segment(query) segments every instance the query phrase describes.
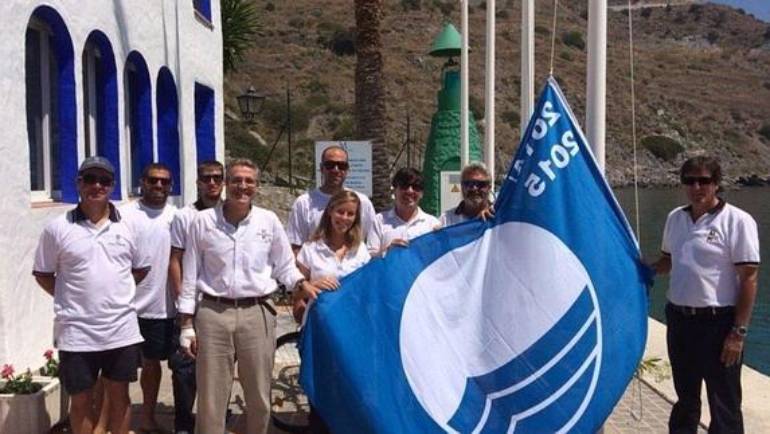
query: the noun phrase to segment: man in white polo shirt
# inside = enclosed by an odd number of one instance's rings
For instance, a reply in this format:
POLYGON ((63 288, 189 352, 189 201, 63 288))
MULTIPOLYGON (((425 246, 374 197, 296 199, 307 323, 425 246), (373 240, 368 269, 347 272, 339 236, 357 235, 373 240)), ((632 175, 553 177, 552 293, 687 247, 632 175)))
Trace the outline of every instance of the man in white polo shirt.
POLYGON ((60 351, 60 377, 64 387, 71 397, 70 420, 73 432, 77 434, 91 434, 95 423, 93 411, 93 388, 100 374, 104 380, 106 391, 110 397, 109 411, 110 429, 111 433, 128 433, 130 418, 130 402, 127 383, 135 381, 139 346, 142 341, 134 305, 135 281, 141 281, 151 268, 147 259, 138 254, 136 236, 108 199, 114 187, 114 167, 104 157, 87 157, 79 168, 77 183, 80 201, 76 208, 53 220, 43 230, 36 253, 33 273, 40 286, 54 297, 54 333, 55 345, 60 351))
POLYGON ((419 208, 419 203, 423 196, 424 186, 423 176, 418 170, 411 168, 403 168, 398 170, 392 180, 395 199, 393 208, 377 214, 374 223, 367 237, 367 247, 373 256, 384 254, 391 246, 407 246, 410 240, 440 227, 440 223, 438 219, 419 208))
POLYGON ((177 210, 175 206, 166 202, 172 188, 172 174, 168 167, 160 163, 152 163, 144 168, 140 181, 141 191, 141 199, 127 204, 120 208, 121 214, 127 223, 135 229, 139 243, 139 254, 150 258, 152 269, 141 283, 137 285, 135 301, 140 330, 145 342, 141 345, 142 365, 140 380, 143 393, 142 413, 140 431, 156 431, 160 427, 155 419, 155 409, 162 375, 161 360, 167 360, 176 348, 174 340, 174 325, 176 317, 175 299, 168 285, 168 270, 170 250, 170 226, 177 210))
POLYGON ((195 429, 197 433, 219 433, 224 431, 224 415, 234 375, 234 365, 237 358, 240 381, 244 389, 247 411, 247 432, 253 434, 267 434, 270 411, 270 383, 274 356, 276 312, 269 295, 278 287, 274 277, 289 288, 301 288, 302 296, 315 298, 319 290, 307 282, 297 268, 292 250, 278 217, 273 212, 251 205, 258 186, 258 170, 250 160, 240 159, 229 164, 226 174, 227 197, 223 204, 201 212, 196 216, 189 231, 183 264, 183 289, 178 302, 182 330, 180 342, 197 360, 198 410, 195 429), (197 307, 197 292, 203 296, 197 307))
MULTIPOLYGON (((171 225, 171 234, 170 238, 171 250, 169 265, 169 280, 175 299, 182 293, 182 261, 187 242, 190 225, 199 212, 216 206, 220 203, 224 177, 224 167, 219 161, 210 160, 200 163, 197 169, 197 197, 196 201, 179 210, 171 225)), ((190 433, 194 430, 195 420, 193 409, 196 394, 195 369, 195 359, 189 356, 180 348, 171 355, 169 362, 169 366, 172 371, 172 381, 174 400, 174 427, 177 434, 190 433)), ((177 344, 179 332, 178 326, 175 331, 177 344)))
MULTIPOLYGON (((346 150, 339 146, 329 146, 322 152, 320 167, 322 179, 322 186, 300 195, 293 204, 290 212, 287 229, 287 234, 293 250, 296 255, 304 243, 308 241, 311 235, 319 223, 324 210, 331 196, 344 189, 344 184, 349 170, 348 155, 346 150)), ((363 234, 368 234, 371 229, 375 215, 375 211, 370 199, 363 194, 356 192, 361 202, 361 219, 363 234)))
POLYGON ((668 430, 672 433, 695 433, 700 419, 701 387, 705 380, 711 417, 709 433, 743 433, 740 374, 743 350, 757 289, 758 268, 760 260, 757 224, 748 213, 727 203, 717 195, 721 178, 721 168, 715 159, 701 156, 687 160, 681 168, 680 177, 690 204, 674 209, 669 215, 665 226, 662 244, 662 257, 653 266, 657 273, 671 273, 666 310, 668 350, 678 402, 672 408, 668 430))
POLYGON ((461 171, 461 190, 463 199, 456 207, 446 211, 440 216, 439 220, 442 226, 448 226, 460 223, 475 218, 479 217, 483 219, 493 216, 493 211, 492 204, 490 200, 490 193, 492 184, 489 173, 485 165, 479 162, 471 162, 461 171))

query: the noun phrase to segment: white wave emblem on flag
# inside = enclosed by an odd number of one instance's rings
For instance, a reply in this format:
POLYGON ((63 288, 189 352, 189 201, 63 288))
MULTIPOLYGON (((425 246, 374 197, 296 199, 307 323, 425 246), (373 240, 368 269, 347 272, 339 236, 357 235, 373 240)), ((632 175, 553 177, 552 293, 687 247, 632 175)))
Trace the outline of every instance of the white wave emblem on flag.
POLYGON ((594 288, 586 269, 574 254, 558 237, 538 226, 521 222, 508 222, 487 230, 479 239, 445 254, 428 266, 416 279, 407 296, 400 323, 400 355, 408 383, 420 403, 433 420, 448 432, 498 433, 531 432, 533 427, 549 427, 552 432, 566 432, 579 420, 594 393, 601 361, 601 317, 594 288))

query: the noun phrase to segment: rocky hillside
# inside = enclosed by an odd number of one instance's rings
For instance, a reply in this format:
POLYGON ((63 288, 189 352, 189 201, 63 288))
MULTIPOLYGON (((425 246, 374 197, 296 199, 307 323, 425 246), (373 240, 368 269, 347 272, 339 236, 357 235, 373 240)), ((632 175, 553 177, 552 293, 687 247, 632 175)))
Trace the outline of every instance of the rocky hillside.
MULTIPOLYGON (((729 178, 755 174, 764 178, 770 174, 770 25, 734 8, 696 2, 680 2, 675 5, 633 9, 640 178, 643 184, 675 183, 674 171, 685 157, 700 153, 714 153, 721 158, 729 178)), ((255 0, 261 14, 262 29, 255 47, 237 71, 226 76, 226 145, 231 155, 247 155, 263 162, 285 119, 287 85, 291 88, 294 147, 292 151, 294 174, 311 178, 312 144, 315 139, 353 139, 354 69, 355 65, 353 0, 255 0), (247 124, 240 119, 235 98, 250 85, 271 95, 255 123, 247 124)), ((441 61, 425 54, 444 21, 460 22, 456 0, 386 0, 383 31, 387 101, 388 145, 394 158, 406 138, 407 117, 411 117, 412 159, 419 162, 435 108, 441 61)), ((632 181, 632 156, 629 55, 627 10, 609 11, 607 169, 611 183, 622 186, 632 181)), ((504 173, 519 141, 519 99, 520 1, 497 0, 497 174, 504 173)), ((587 21, 586 1, 561 1, 556 32, 555 74, 579 119, 584 119, 587 21)), ((483 89, 485 1, 472 1, 470 42, 471 106, 483 135, 483 89)), ((537 1, 536 30, 536 72, 538 83, 542 83, 547 73, 550 50, 552 1, 537 1)), ((288 152, 284 133, 267 169, 274 176, 285 177, 288 152)))

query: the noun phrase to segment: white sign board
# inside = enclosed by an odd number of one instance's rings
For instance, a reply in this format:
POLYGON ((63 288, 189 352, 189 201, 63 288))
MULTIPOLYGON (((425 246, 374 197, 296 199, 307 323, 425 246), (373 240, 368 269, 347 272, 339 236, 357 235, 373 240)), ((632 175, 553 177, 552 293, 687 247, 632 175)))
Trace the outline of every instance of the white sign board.
POLYGON ((461 171, 442 171, 440 174, 440 212, 442 213, 457 206, 462 201, 461 182, 461 171))
POLYGON ((339 146, 346 150, 348 154, 348 160, 350 167, 345 183, 345 187, 359 192, 371 197, 372 195, 372 149, 370 141, 317 141, 315 144, 315 172, 316 186, 320 186, 322 182, 320 169, 321 157, 324 150, 330 146, 339 146))

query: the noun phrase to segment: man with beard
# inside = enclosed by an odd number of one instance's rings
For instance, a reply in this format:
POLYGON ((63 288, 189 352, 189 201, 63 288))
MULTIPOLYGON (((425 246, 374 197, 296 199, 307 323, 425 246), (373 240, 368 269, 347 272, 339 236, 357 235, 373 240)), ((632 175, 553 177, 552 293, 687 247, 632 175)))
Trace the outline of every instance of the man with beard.
MULTIPOLYGON (((290 212, 287 230, 287 234, 293 250, 296 256, 304 242, 309 241, 311 235, 319 224, 322 215, 331 197, 344 189, 344 184, 349 170, 348 155, 346 150, 339 146, 329 146, 322 152, 320 168, 322 179, 322 185, 318 188, 300 195, 295 201, 290 212)), ((375 216, 375 211, 370 199, 363 194, 356 192, 361 202, 361 216, 362 230, 364 235, 368 234, 372 226, 375 216)))
POLYGON ((141 198, 124 206, 120 210, 127 224, 133 227, 137 235, 140 255, 149 258, 152 268, 145 279, 136 288, 135 302, 140 330, 145 342, 141 345, 142 365, 140 380, 143 393, 142 413, 140 431, 154 432, 160 427, 155 419, 155 410, 162 375, 161 361, 168 359, 175 349, 174 340, 174 326, 176 313, 173 296, 168 284, 168 275, 170 247, 170 227, 177 210, 175 206, 166 202, 172 188, 172 174, 168 167, 160 163, 150 163, 144 170, 140 180, 141 198))
MULTIPOLYGON (((182 290, 182 259, 186 247, 190 225, 197 214, 202 211, 220 204, 224 178, 224 167, 219 161, 204 161, 197 167, 197 201, 179 210, 172 223, 170 240, 171 250, 169 265, 169 280, 173 293, 174 298, 178 298, 182 290)), ((175 416, 174 424, 176 433, 181 434, 194 432, 195 418, 192 412, 196 394, 195 367, 195 360, 184 353, 181 348, 172 354, 169 360, 169 366, 172 371, 172 381, 174 398, 175 416)), ((177 327, 175 342, 178 342, 179 329, 177 327)))
POLYGON ((442 226, 447 226, 456 224, 471 219, 478 217, 485 219, 494 215, 490 196, 491 182, 489 173, 485 165, 479 162, 472 162, 464 168, 461 173, 461 190, 463 199, 458 206, 443 213, 440 217, 440 222, 442 226))
POLYGON ((105 390, 110 397, 109 408, 110 432, 117 434, 129 433, 130 411, 129 382, 135 382, 139 345, 143 341, 134 307, 135 282, 140 282, 150 270, 150 265, 144 256, 139 255, 136 235, 109 200, 114 187, 115 167, 104 157, 93 156, 85 159, 78 170, 77 185, 80 201, 76 208, 52 220, 42 232, 35 257, 33 273, 39 285, 54 298, 54 341, 60 355, 59 375, 64 388, 71 397, 70 420, 72 431, 77 434, 92 434, 96 421, 94 411, 94 387, 100 374, 103 378, 105 390))

